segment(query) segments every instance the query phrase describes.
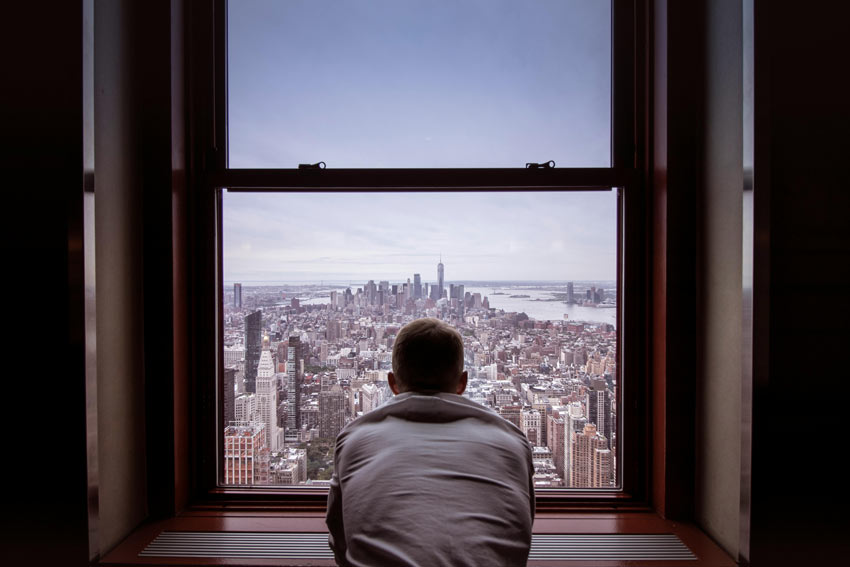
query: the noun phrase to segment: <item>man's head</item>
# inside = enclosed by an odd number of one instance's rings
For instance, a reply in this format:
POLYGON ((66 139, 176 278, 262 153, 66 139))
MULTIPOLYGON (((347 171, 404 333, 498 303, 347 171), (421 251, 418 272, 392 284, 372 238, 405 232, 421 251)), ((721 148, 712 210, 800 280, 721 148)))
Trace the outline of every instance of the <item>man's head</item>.
POLYGON ((393 372, 389 373, 389 384, 394 393, 410 391, 423 392, 444 392, 461 394, 466 388, 467 374, 463 369, 463 344, 460 334, 453 328, 439 320, 431 318, 417 319, 403 327, 398 334, 393 347, 392 362, 393 372))

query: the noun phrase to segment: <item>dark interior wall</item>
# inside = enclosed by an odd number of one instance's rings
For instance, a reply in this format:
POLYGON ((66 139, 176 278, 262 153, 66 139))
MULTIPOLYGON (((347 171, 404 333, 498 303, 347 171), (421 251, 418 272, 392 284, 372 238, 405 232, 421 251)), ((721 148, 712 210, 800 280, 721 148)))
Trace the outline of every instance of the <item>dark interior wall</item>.
POLYGON ((755 150, 756 240, 769 240, 769 320, 758 340, 767 340, 766 371, 755 377, 753 401, 751 562, 756 566, 841 564, 848 557, 846 471, 841 463, 846 450, 848 387, 846 353, 850 338, 850 190, 847 171, 850 124, 850 84, 846 75, 848 3, 762 0, 755 2, 755 150), (767 184, 767 210, 758 213, 760 184, 767 184))
POLYGON ((741 484, 741 450, 740 437, 742 393, 742 340, 743 152, 743 69, 742 2, 738 0, 705 3, 704 66, 701 159, 698 205, 697 272, 697 363, 695 467, 696 473, 695 521, 733 557, 739 555, 739 523, 741 484))
POLYGON ((843 3, 754 1, 754 228, 751 242, 741 221, 749 214, 741 195, 744 187, 742 124, 743 72, 741 1, 675 3, 655 1, 653 133, 655 213, 667 213, 654 229, 661 237, 654 249, 667 259, 656 274, 667 286, 655 299, 655 315, 662 315, 663 342, 655 335, 654 356, 666 366, 666 397, 655 398, 654 421, 662 431, 688 419, 677 415, 676 404, 697 410, 695 434, 670 434, 654 448, 665 452, 665 468, 655 470, 654 505, 667 517, 692 518, 734 556, 739 551, 756 566, 828 564, 847 560, 844 473, 839 464, 845 441, 844 404, 848 398, 844 352, 850 336, 850 187, 846 173, 850 104, 843 35, 848 9, 843 3), (742 336, 742 277, 747 268, 740 252, 745 243, 754 249, 753 361, 746 361, 747 337, 742 336), (740 431, 748 413, 742 365, 752 365, 752 455, 740 431), (670 383, 686 375, 690 364, 696 375, 696 390, 691 394, 684 383, 670 383), (693 455, 695 485, 672 472, 688 470, 693 455))
MULTIPOLYGON (((17 350, 3 368, 7 380, 5 424, 15 428, 16 465, 4 479, 13 495, 4 502, 3 562, 31 565, 84 565, 119 542, 150 512, 150 446, 156 450, 155 475, 159 486, 174 485, 173 421, 166 418, 153 434, 146 426, 145 386, 153 384, 156 393, 164 392, 153 413, 173 411, 172 329, 173 209, 175 152, 181 153, 182 120, 172 114, 174 78, 183 72, 170 59, 182 56, 181 47, 171 50, 171 29, 181 27, 182 2, 63 1, 50 6, 19 3, 3 12, 10 24, 3 36, 3 171, 8 175, 0 225, 3 255, 4 339, 17 350), (148 330, 156 340, 154 349, 145 344, 144 295, 157 324, 148 330), (93 390, 86 386, 87 354, 89 369, 98 368, 93 390), (158 368, 154 380, 146 380, 146 367, 158 368), (84 14, 88 15, 90 35, 84 33, 84 14)), ((174 510, 179 505, 167 494, 155 501, 160 508, 174 510)))
POLYGON ((97 538, 100 555, 106 553, 143 521, 147 514, 145 426, 144 364, 142 270, 142 208, 141 117, 138 94, 141 78, 134 60, 139 33, 131 0, 109 0, 94 5, 95 167, 95 209, 96 225, 98 380, 97 404, 99 515, 97 538))
POLYGON ((85 340, 82 255, 83 251, 83 1, 54 2, 48 10, 42 4, 20 2, 4 5, 4 30, 2 36, 2 139, 3 203, 0 207, 0 244, 3 262, 2 281, 4 344, 15 346, 3 365, 4 427, 13 448, 4 459, 4 486, 2 562, 9 565, 87 565, 88 558, 86 449, 85 340))

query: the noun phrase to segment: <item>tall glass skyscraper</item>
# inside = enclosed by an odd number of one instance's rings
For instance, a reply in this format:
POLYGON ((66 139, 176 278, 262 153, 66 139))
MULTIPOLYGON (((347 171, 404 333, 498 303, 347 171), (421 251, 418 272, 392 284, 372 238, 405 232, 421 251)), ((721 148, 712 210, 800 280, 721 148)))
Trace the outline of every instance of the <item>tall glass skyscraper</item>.
POLYGON ((437 266, 438 292, 437 300, 443 297, 444 283, 444 266, 440 257, 440 261, 437 266))
POLYGON ((602 379, 593 379, 591 382, 591 387, 588 391, 587 412, 588 422, 595 425, 597 430, 598 434, 604 437, 609 447, 612 436, 612 425, 611 399, 608 393, 606 380, 602 379))
POLYGON ((302 357, 302 349, 300 336, 292 334, 289 338, 287 354, 287 372, 288 376, 287 393, 287 429, 299 430, 301 426, 300 403, 301 405, 301 382, 302 378, 300 370, 300 361, 302 357))
POLYGON ((262 325, 262 315, 261 311, 256 311, 244 317, 245 331, 245 364, 244 375, 245 391, 248 393, 256 393, 256 386, 257 370, 261 353, 262 343, 261 329, 262 325))

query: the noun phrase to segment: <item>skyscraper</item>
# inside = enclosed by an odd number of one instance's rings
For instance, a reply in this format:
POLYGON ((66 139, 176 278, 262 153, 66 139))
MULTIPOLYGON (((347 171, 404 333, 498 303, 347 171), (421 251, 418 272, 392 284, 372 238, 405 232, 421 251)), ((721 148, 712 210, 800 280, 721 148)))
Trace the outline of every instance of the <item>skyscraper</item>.
POLYGON ((565 436, 566 428, 565 421, 560 414, 547 415, 547 445, 552 452, 554 464, 558 475, 566 481, 565 470, 565 447, 566 449, 565 436))
POLYGON ((242 308, 242 283, 234 283, 234 308, 238 309, 242 308))
POLYGON ((606 380, 602 379, 593 379, 591 382, 591 388, 588 392, 587 411, 588 423, 594 424, 599 434, 605 437, 609 443, 612 437, 612 424, 611 399, 608 393, 606 380))
POLYGON ((223 403, 223 420, 225 426, 236 420, 235 413, 235 380, 237 371, 235 367, 225 367, 223 372, 224 378, 222 399, 223 403))
POLYGON ((333 342, 337 341, 340 337, 340 321, 336 319, 331 319, 327 321, 326 333, 326 337, 328 341, 333 342))
POLYGON ((257 369, 259 362, 262 344, 261 328, 262 324, 262 312, 256 311, 244 317, 245 333, 245 364, 244 375, 245 391, 249 393, 256 393, 256 385, 257 369))
POLYGON ((569 405, 566 412, 563 414, 564 418, 564 479, 567 486, 572 486, 571 481, 571 472, 573 468, 573 448, 575 444, 576 436, 582 432, 588 420, 583 415, 583 408, 581 402, 574 402, 569 405))
POLYGON ((287 353, 287 373, 288 377, 287 392, 287 429, 300 430, 301 426, 300 406, 301 404, 301 382, 300 361, 303 356, 300 336, 294 335, 289 337, 289 343, 287 353))
POLYGON ((269 347, 269 338, 265 337, 263 343, 263 347, 258 366, 256 386, 257 386, 256 396, 257 412, 259 421, 265 424, 266 428, 267 445, 271 451, 276 452, 280 450, 278 435, 278 420, 277 415, 278 397, 277 382, 274 365, 269 347))
POLYGON ((369 280, 364 287, 364 291, 366 296, 366 300, 368 305, 374 305, 377 292, 377 287, 373 280, 369 280))
POLYGON ((438 281, 437 285, 438 289, 437 299, 443 298, 444 282, 444 266, 440 257, 440 261, 437 266, 437 277, 438 281))
POLYGON ((420 299, 422 296, 422 290, 421 275, 418 273, 414 273, 414 286, 413 295, 414 299, 420 299))
POLYGON ((567 303, 571 303, 569 304, 575 303, 574 289, 574 285, 573 282, 568 282, 567 285, 567 303))
POLYGON ((329 390, 325 390, 320 393, 319 400, 319 437, 326 439, 335 439, 345 424, 345 394, 342 388, 337 384, 333 384, 329 390))
POLYGON ((606 438, 598 433, 596 427, 592 424, 587 424, 582 433, 576 434, 572 449, 572 460, 570 474, 570 488, 594 488, 611 486, 611 455, 606 438))

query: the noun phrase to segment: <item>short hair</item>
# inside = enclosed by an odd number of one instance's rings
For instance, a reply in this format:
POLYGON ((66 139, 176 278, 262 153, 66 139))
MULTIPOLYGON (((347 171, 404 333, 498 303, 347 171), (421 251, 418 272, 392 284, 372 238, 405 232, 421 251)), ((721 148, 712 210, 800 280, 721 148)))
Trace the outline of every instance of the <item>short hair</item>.
POLYGON ((422 318, 405 325, 399 332, 394 343, 392 357, 392 368, 400 391, 414 391, 433 390, 453 393, 463 370, 463 341, 457 330, 442 321, 432 318, 422 318))

